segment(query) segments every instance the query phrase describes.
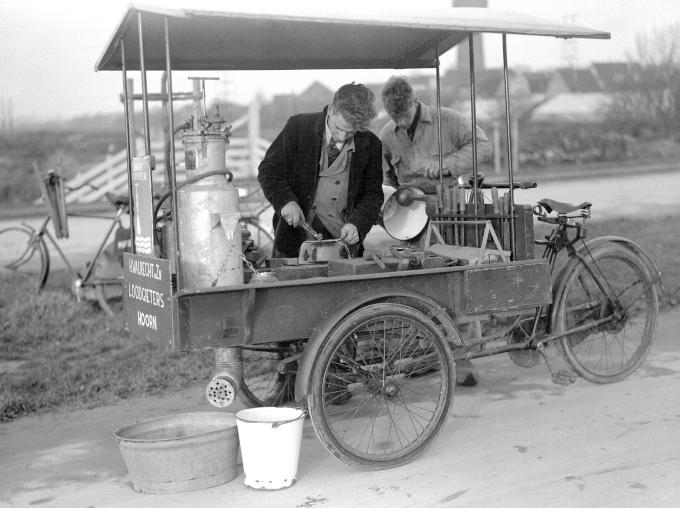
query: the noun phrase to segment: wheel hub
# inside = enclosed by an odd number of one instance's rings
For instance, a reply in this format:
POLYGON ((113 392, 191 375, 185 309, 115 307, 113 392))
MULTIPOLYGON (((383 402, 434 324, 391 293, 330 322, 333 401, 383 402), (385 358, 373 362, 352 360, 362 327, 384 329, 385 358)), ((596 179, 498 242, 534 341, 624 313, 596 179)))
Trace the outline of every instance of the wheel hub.
POLYGON ((611 314, 611 320, 604 326, 604 330, 611 333, 617 333, 623 330, 627 322, 627 315, 623 312, 615 312, 611 314))
POLYGON ((389 382, 384 385, 382 389, 382 394, 388 398, 393 398, 397 396, 399 392, 399 388, 397 384, 392 382, 389 382))
POLYGON ((610 320, 598 327, 599 330, 611 333, 617 333, 623 330, 627 322, 627 313, 621 309, 619 305, 615 305, 614 302, 609 302, 604 305, 599 319, 606 317, 610 320))

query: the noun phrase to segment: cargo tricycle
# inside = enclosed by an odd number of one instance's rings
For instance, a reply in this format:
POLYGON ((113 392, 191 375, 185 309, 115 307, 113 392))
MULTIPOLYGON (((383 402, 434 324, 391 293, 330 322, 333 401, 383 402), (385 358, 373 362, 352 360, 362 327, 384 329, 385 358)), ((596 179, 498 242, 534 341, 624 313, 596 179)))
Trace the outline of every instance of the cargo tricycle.
MULTIPOLYGON (((205 392, 211 404, 227 408, 236 398, 249 405, 304 405, 322 445, 345 463, 370 470, 397 466, 415 459, 435 438, 449 420, 454 395, 456 361, 506 353, 514 363, 527 368, 545 359, 553 381, 567 385, 578 376, 598 384, 623 380, 643 362, 655 336, 661 280, 659 272, 640 246, 625 238, 610 236, 588 239, 586 229, 592 203, 567 204, 545 198, 535 205, 517 204, 516 196, 535 183, 515 182, 513 170, 506 36, 609 39, 609 33, 503 11, 467 8, 415 12, 312 14, 155 9, 131 6, 96 64, 97 70, 121 70, 124 89, 129 71, 141 73, 147 153, 128 159, 128 186, 131 199, 133 250, 125 254, 124 295, 126 321, 131 333, 177 351, 215 350, 215 373, 205 392), (422 201, 415 189, 400 189, 386 200, 382 218, 386 230, 399 223, 395 239, 357 259, 316 246, 297 259, 248 256, 248 235, 238 217, 238 200, 225 159, 230 131, 218 107, 197 112, 184 126, 175 127, 172 80, 177 71, 408 68, 433 69, 440 112, 440 55, 464 41, 469 44, 471 122, 476 124, 474 34, 497 33, 502 42, 507 146, 507 180, 487 183, 480 173, 475 149, 471 178, 451 187, 439 184, 435 211, 422 218, 422 201), (178 182, 174 142, 169 153, 170 188, 162 208, 153 206, 152 189, 155 161, 151 149, 147 91, 147 71, 167 72, 167 136, 181 136, 187 180, 178 182), (534 238, 534 219, 552 226, 546 238, 534 238), (405 209, 422 221, 416 233, 399 238, 414 225, 405 209), (535 244, 543 247, 542 255, 535 255, 535 244)), ((441 118, 438 114, 439 163, 442 168, 441 118)))

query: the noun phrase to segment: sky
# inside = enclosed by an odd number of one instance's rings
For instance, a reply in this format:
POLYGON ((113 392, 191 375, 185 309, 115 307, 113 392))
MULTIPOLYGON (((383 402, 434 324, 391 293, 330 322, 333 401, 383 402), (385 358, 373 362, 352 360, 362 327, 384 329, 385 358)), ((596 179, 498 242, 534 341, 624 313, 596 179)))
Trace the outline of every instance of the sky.
MULTIPOLYGON (((0 103, 6 106, 11 98, 14 122, 65 119, 79 115, 123 110, 118 97, 122 90, 122 79, 119 72, 94 72, 94 66, 130 2, 126 0, 0 0, 0 103)), ((569 65, 584 66, 593 61, 621 61, 634 50, 636 36, 680 22, 680 0, 488 0, 488 7, 524 13, 610 32, 612 40, 561 40, 543 37, 508 36, 508 58, 510 66, 537 70, 569 65)), ((221 76, 221 81, 207 92, 246 104, 257 92, 266 99, 277 93, 298 93, 316 79, 333 89, 348 81, 348 71, 252 71, 232 72, 221 76)), ((451 0, 344 0, 340 3, 324 0, 286 0, 286 5, 304 11, 305 7, 336 9, 340 5, 348 9, 362 9, 369 4, 374 9, 415 6, 422 8, 451 6, 451 0)), ((281 5, 281 0, 142 0, 139 4, 175 7, 222 6, 281 5)), ((502 65, 500 36, 489 35, 483 43, 487 66, 496 67, 502 65)), ((382 82, 394 72, 389 70, 351 70, 351 80, 363 82, 382 82)), ((442 71, 455 64, 455 50, 441 57, 442 71)), ((175 92, 190 91, 190 84, 173 76, 175 92)), ((149 72, 149 91, 158 90, 159 76, 149 72)), ((137 79, 139 73, 130 73, 137 79)))

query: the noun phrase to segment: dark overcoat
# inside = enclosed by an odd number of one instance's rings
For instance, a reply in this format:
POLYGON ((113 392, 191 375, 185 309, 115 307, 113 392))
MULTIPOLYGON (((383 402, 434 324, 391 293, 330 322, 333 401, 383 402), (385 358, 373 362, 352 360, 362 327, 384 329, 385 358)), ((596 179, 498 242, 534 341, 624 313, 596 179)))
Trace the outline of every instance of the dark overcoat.
MULTIPOLYGON (((259 166, 258 180, 266 197, 274 207, 273 227, 276 232, 274 251, 285 257, 297 257, 301 243, 306 239, 302 228, 293 228, 279 218, 282 207, 290 201, 297 201, 307 219, 313 205, 316 191, 327 107, 323 112, 294 115, 290 117, 282 131, 272 143, 259 166)), ((355 151, 351 159, 347 203, 344 220, 355 225, 362 241, 371 228, 377 221, 383 200, 382 185, 382 152, 381 143, 377 136, 368 131, 359 131, 354 136, 355 151)))

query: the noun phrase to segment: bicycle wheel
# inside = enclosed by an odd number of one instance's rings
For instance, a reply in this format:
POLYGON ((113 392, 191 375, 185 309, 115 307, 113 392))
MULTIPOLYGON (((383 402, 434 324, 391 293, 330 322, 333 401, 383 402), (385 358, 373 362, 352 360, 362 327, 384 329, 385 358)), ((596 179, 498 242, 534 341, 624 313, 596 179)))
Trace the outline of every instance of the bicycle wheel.
POLYGON ((242 347, 243 365, 243 382, 241 388, 242 398, 252 406, 279 406, 294 400, 296 362, 284 363, 282 368, 283 372, 277 370, 280 361, 301 350, 301 344, 298 340, 293 342, 266 344, 242 347))
POLYGON ((110 317, 115 317, 116 313, 120 311, 122 299, 123 287, 121 282, 120 284, 106 283, 95 283, 95 294, 100 308, 110 317))
POLYGON ((99 306, 109 317, 113 317, 122 309, 123 283, 122 277, 123 273, 122 257, 112 253, 108 248, 100 256, 95 265, 90 283, 94 285, 95 293, 99 306))
POLYGON ((556 317, 553 328, 558 334, 598 320, 602 322, 587 330, 569 335, 560 341, 562 351, 567 360, 580 376, 592 382, 602 384, 620 381, 632 373, 645 360, 653 341, 658 317, 658 300, 651 277, 645 266, 635 254, 624 247, 614 244, 605 244, 592 250, 592 259, 588 256, 587 267, 581 262, 576 262, 565 278, 563 288, 558 298, 556 317))
POLYGON ((439 328, 421 312, 407 306, 391 303, 379 303, 369 305, 349 315, 325 338, 313 363, 308 386, 308 405, 313 426, 324 447, 347 464, 365 469, 382 469, 402 465, 414 459, 432 442, 447 420, 452 403, 455 386, 454 364, 449 346, 439 328))
POLYGON ((0 264, 5 268, 21 275, 31 281, 31 285, 38 291, 44 287, 49 273, 49 253, 42 239, 31 230, 23 227, 11 227, 0 230, 0 264))
POLYGON ((268 257, 272 256, 274 241, 273 236, 269 230, 258 222, 250 219, 244 219, 241 221, 246 224, 248 229, 251 233, 251 238, 254 242, 254 248, 263 253, 268 257))

